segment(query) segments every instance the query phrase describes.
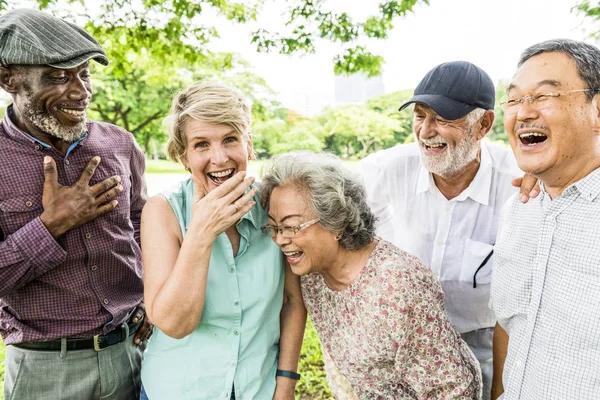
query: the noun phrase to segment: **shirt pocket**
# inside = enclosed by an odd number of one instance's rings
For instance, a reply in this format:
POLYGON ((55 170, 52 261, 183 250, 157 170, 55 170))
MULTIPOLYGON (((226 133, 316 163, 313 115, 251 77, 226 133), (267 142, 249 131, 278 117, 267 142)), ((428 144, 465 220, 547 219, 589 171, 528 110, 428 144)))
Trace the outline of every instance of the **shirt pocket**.
POLYGON ((104 215, 106 219, 120 224, 123 223, 129 223, 130 215, 130 206, 131 202, 130 198, 131 184, 131 178, 129 175, 122 173, 115 173, 111 175, 97 172, 94 177, 90 182, 90 186, 97 184, 114 175, 118 175, 122 178, 120 184, 124 187, 121 193, 112 199, 118 201, 117 207, 113 210, 105 214, 104 215))
POLYGON ((493 255, 493 245, 483 242, 475 241, 471 239, 467 238, 465 244, 462 267, 460 273, 460 281, 479 285, 490 284, 492 276, 493 255))
POLYGON ((40 216, 43 210, 41 195, 32 194, 12 197, 0 200, 0 209, 1 213, 0 220, 0 229, 5 237, 12 234, 34 219, 40 216))

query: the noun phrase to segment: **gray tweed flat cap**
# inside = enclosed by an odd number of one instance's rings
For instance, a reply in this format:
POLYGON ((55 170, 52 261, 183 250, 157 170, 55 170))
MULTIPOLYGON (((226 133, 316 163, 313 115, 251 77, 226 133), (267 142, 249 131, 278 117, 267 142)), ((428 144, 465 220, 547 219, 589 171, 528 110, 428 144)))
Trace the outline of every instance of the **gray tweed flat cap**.
POLYGON ((0 16, 0 65, 20 64, 27 65, 47 65, 61 69, 73 68, 91 59, 95 60, 101 64, 108 65, 109 61, 104 50, 96 40, 84 30, 76 25, 40 11, 31 9, 17 9, 0 16))

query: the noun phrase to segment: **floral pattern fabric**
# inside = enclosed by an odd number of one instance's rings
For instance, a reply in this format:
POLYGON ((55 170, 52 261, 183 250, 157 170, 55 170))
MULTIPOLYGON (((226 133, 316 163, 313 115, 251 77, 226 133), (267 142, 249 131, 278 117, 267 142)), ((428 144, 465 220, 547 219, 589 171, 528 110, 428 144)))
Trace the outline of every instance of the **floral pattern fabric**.
POLYGON ((331 390, 339 400, 354 399, 481 399, 481 374, 478 362, 460 336, 449 323, 445 313, 441 287, 435 275, 415 257, 380 239, 362 272, 350 286, 341 291, 330 290, 321 274, 313 273, 302 277, 301 282, 303 298, 321 341, 324 352, 327 356, 326 369, 331 390))

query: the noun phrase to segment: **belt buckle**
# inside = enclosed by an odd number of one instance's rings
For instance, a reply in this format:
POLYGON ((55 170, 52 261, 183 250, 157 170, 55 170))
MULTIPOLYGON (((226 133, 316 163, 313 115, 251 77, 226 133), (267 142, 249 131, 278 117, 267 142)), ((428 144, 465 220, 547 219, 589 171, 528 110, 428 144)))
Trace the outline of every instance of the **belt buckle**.
POLYGON ((101 336, 100 334, 93 336, 94 350, 97 352, 104 350, 104 348, 100 348, 99 337, 101 336))

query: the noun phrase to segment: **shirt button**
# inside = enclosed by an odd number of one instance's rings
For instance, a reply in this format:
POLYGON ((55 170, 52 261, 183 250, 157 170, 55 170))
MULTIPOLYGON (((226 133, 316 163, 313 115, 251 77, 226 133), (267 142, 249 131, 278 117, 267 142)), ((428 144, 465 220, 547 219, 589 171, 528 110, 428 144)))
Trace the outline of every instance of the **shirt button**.
POLYGON ((240 302, 239 304, 239 301, 235 301, 234 304, 235 306, 239 306, 240 302))
POLYGON ((104 299, 103 302, 104 304, 108 304, 109 302, 109 300, 108 299, 104 299))
POLYGON ((240 333, 239 330, 236 329, 234 332, 234 335, 239 336, 240 333))
POLYGON ((90 268, 94 271, 97 270, 97 266, 95 265, 94 265, 90 268))
POLYGON ((90 233, 86 233, 85 236, 85 238, 89 239, 90 237, 91 239, 91 234, 90 233))
POLYGON ((27 201, 26 204, 27 207, 31 207, 32 206, 32 202, 31 201, 27 201))
POLYGON ((230 267, 229 270, 229 272, 234 273, 232 272, 236 272, 235 271, 234 267, 230 267))
POLYGON ((70 163, 70 161, 66 159, 65 162, 65 164, 69 165, 70 163))
POLYGON ((35 150, 39 150, 40 148, 39 144, 38 146, 37 144, 35 147, 35 150))
POLYGON ((442 244, 444 243, 440 242, 435 243, 438 245, 436 246, 442 246, 442 244))
POLYGON ((236 363, 234 360, 232 363, 231 361, 231 365, 233 368, 236 364, 236 363))

